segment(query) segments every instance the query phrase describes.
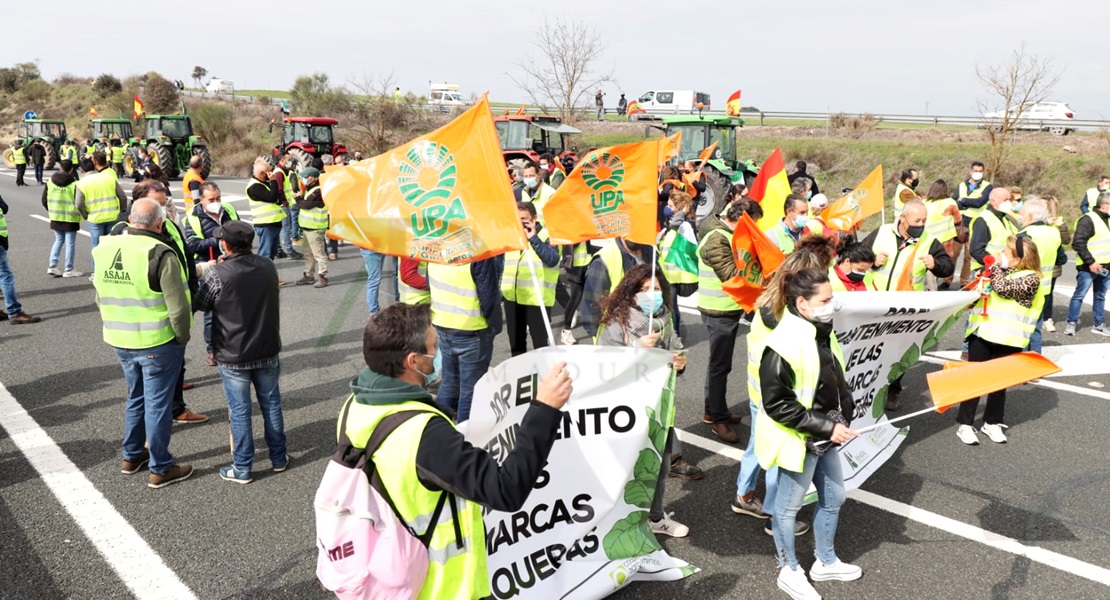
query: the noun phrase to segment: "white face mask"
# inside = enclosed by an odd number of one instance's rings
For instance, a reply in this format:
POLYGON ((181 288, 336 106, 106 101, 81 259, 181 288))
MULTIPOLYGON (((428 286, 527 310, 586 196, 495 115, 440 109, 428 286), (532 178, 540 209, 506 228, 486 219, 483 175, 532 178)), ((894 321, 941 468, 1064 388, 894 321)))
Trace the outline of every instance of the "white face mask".
POLYGON ((1007 212, 1011 212, 1013 208, 1013 203, 1009 200, 1003 202, 999 205, 998 210, 1005 213, 1007 212))
POLYGON ((831 302, 824 305, 810 308, 810 316, 811 320, 822 323, 828 323, 832 321, 835 310, 835 305, 831 302))
POLYGON ((998 263, 1001 269, 1008 269, 1010 265, 1009 264, 1009 259, 1005 254, 1001 254, 999 258, 999 262, 998 263))
POLYGON ((219 214, 220 210, 222 206, 221 202, 211 202, 205 206, 205 211, 210 214, 219 214))
POLYGON ((983 173, 981 172, 974 172, 970 175, 972 180, 977 182, 982 180, 983 178, 983 173))

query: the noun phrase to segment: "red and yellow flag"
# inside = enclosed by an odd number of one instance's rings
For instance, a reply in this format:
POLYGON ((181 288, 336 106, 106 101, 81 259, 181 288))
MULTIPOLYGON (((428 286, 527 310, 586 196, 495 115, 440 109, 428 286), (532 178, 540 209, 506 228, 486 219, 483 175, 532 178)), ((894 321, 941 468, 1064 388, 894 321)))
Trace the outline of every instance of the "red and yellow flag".
POLYGON ((670 136, 665 137, 659 140, 658 151, 658 169, 664 165, 672 158, 678 155, 680 151, 682 135, 682 131, 680 130, 670 136))
POLYGON ((778 224, 784 217, 784 203, 791 190, 785 169, 785 165, 780 148, 776 147, 772 154, 764 162, 749 192, 749 196, 760 203, 764 213, 759 223, 759 228, 763 231, 767 231, 778 224))
POLYGON ((138 96, 133 96, 133 111, 135 120, 138 120, 144 114, 144 105, 138 96))
POLYGON ((331 217, 329 236, 384 254, 413 258, 439 264, 464 264, 524 248, 525 240, 510 185, 505 175, 505 168, 487 97, 445 126, 380 155, 325 173, 322 177, 323 198, 331 217))
POLYGON ((642 244, 654 244, 656 236, 657 206, 657 162, 661 154, 660 145, 665 140, 652 140, 597 149, 587 154, 560 185, 555 193, 543 206, 544 219, 553 244, 573 244, 588 240, 620 237, 642 244))
POLYGON ((962 362, 956 363, 950 362, 945 364, 943 370, 927 373, 927 382, 936 412, 943 412, 952 405, 996 391, 1018 385, 1060 372, 1061 368, 1049 359, 1036 352, 1023 352, 987 361, 974 363, 962 362))
POLYGON ((90 118, 96 118, 98 117, 98 113, 96 109, 95 105, 90 105, 89 114, 90 118))
POLYGON ((785 261, 785 256, 745 212, 733 232, 732 245, 734 259, 739 270, 739 274, 722 284, 722 288, 745 311, 752 311, 755 302, 764 289, 763 281, 785 261))
POLYGON ((703 163, 713 158, 717 149, 719 142, 715 141, 710 146, 699 153, 699 160, 703 163))
POLYGON ((739 116, 741 112, 741 90, 737 89, 734 93, 729 96, 725 106, 725 112, 726 116, 739 116))
POLYGON ((628 104, 626 108, 626 115, 632 115, 642 113, 646 113, 646 110, 636 101, 634 100, 628 104))
POLYGON ((835 230, 846 232, 856 230, 866 217, 881 212, 884 200, 882 179, 883 175, 882 165, 879 165, 849 194, 840 198, 828 206, 823 212, 821 216, 826 225, 835 230))

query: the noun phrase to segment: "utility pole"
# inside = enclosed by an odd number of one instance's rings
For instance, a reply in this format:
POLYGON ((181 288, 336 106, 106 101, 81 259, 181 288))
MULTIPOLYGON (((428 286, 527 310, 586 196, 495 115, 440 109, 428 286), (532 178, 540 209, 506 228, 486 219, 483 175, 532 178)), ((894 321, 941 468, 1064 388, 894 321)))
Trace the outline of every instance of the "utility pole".
POLYGON ((928 116, 929 114, 929 101, 925 101, 925 115, 928 116))

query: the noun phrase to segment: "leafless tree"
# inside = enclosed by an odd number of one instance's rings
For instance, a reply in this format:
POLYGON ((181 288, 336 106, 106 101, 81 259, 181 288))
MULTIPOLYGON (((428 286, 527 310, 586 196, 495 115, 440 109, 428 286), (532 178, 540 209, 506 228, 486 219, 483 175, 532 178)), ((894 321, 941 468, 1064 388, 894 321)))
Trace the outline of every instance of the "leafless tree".
POLYGON ((1027 53, 1023 44, 1019 49, 1013 51, 1008 62, 1002 64, 976 68, 976 75, 986 90, 989 98, 978 101, 980 112, 983 116, 983 125, 988 133, 991 147, 986 162, 987 178, 993 180, 996 174, 1001 171, 1009 154, 1008 148, 1026 110, 1035 104, 1049 99, 1063 72, 1055 69, 1051 59, 1027 53), (987 117, 992 112, 1001 116, 987 117))
POLYGON ((604 41, 600 32, 580 21, 572 21, 559 18, 552 20, 545 18, 535 35, 535 45, 538 55, 532 55, 517 65, 521 73, 515 76, 510 75, 520 88, 528 94, 533 104, 554 109, 566 123, 576 120, 576 109, 586 108, 598 86, 612 81, 612 73, 600 73, 596 71, 597 63, 605 49, 604 41))
POLYGON ((356 149, 365 151, 367 157, 387 151, 429 130, 426 112, 418 109, 414 97, 406 102, 396 102, 392 96, 396 81, 390 75, 379 78, 367 78, 360 82, 349 84, 354 91, 350 96, 350 108, 343 117, 343 134, 352 151, 356 149))

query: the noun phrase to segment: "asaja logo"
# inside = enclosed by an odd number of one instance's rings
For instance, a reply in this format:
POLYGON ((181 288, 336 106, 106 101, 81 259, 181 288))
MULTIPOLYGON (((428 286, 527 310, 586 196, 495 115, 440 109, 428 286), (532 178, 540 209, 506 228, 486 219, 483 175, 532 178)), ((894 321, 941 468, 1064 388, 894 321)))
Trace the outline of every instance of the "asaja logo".
POLYGON ((111 268, 115 270, 123 271, 124 269, 122 257, 122 250, 117 250, 117 251, 113 259, 113 263, 111 268))
POLYGON ((130 274, 124 268, 122 250, 117 250, 113 258, 111 266, 104 270, 103 280, 107 282, 118 283, 131 284, 130 274))
POLYGON ((441 237, 447 232, 451 221, 465 219, 466 215, 460 197, 452 198, 457 180, 457 169, 454 156, 446 146, 433 141, 425 141, 417 144, 406 153, 399 166, 398 187, 405 201, 418 210, 411 215, 412 232, 414 237, 423 238, 441 237))
POLYGON ((617 210, 624 202, 624 192, 618 189, 624 179, 625 171, 623 163, 618 156, 605 153, 594 153, 588 158, 581 168, 581 175, 584 183, 594 191, 590 195, 592 207, 595 215, 600 215, 617 210))

